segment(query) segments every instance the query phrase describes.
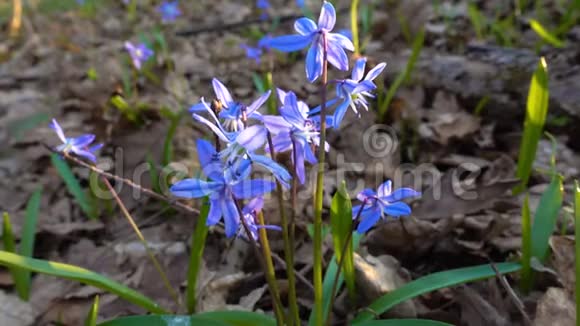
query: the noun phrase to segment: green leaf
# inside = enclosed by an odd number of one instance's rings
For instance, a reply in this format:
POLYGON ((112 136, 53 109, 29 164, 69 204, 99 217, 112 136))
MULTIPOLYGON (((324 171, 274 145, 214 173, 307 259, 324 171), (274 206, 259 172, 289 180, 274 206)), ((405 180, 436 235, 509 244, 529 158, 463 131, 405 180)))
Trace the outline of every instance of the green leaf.
POLYGON ((156 166, 156 164, 150 152, 148 152, 146 156, 146 161, 150 178, 150 180, 153 190, 157 193, 161 194, 161 188, 159 182, 159 172, 156 166))
POLYGON ((354 300, 356 296, 355 279, 354 261, 352 241, 351 237, 353 220, 352 215, 352 206, 351 201, 346 189, 346 184, 344 180, 338 190, 333 197, 331 205, 330 217, 332 234, 336 259, 338 263, 344 258, 343 268, 345 279, 350 298, 354 300), (343 252, 346 245, 346 250, 343 254, 343 252))
POLYGON ((470 2, 468 6, 468 15, 470 19, 477 36, 478 40, 483 40, 484 36, 485 17, 483 15, 475 3, 470 2))
MULTIPOLYGON (((331 294, 333 286, 334 280, 336 277, 338 270, 338 263, 334 254, 325 272, 323 283, 323 316, 327 316, 331 300, 331 294)), ((362 235, 358 234, 357 232, 353 232, 352 236, 353 240, 353 250, 357 250, 362 235)), ((310 316, 308 325, 315 325, 315 312, 313 307, 310 316)), ((340 287, 344 281, 343 273, 340 273, 338 279, 337 288, 341 288, 340 287)))
POLYGON ((68 164, 57 154, 53 153, 51 156, 51 161, 53 165, 57 170, 59 174, 65 183, 70 194, 74 197, 76 201, 79 205, 84 213, 90 218, 94 219, 97 217, 96 210, 90 203, 78 180, 77 180, 68 164))
POLYGON ((203 326, 252 326, 256 325, 263 326, 275 326, 276 322, 272 318, 260 313, 241 311, 214 311, 191 315, 157 315, 135 316, 123 317, 101 323, 99 326, 176 326, 180 325, 203 326))
POLYGON ((522 182, 514 189, 514 193, 519 193, 526 188, 531 173, 532 167, 536 153, 538 143, 542 134, 548 110, 548 101, 549 97, 547 64, 544 58, 542 57, 532 78, 530 85, 527 101, 526 115, 524 125, 524 130, 518 159, 517 176, 522 182))
POLYGON ((537 33, 540 38, 553 46, 558 48, 562 48, 564 45, 564 41, 561 40, 551 33, 545 28, 537 20, 531 19, 530 21, 530 25, 533 30, 537 33))
POLYGON ((76 266, 55 262, 25 257, 4 251, 0 251, 0 264, 9 268, 18 268, 30 271, 63 278, 66 279, 76 281, 102 289, 118 296, 132 303, 145 309, 150 312, 160 314, 167 312, 150 299, 140 293, 95 272, 76 266))
POLYGON ((167 132, 164 142, 163 149, 163 166, 169 165, 173 159, 173 149, 172 142, 176 132, 181 119, 184 115, 185 109, 176 114, 170 121, 170 125, 167 132))
POLYGON ((563 201, 563 190, 562 179, 559 175, 555 174, 552 178, 550 185, 542 195, 539 202, 538 206, 534 215, 534 222, 532 226, 531 241, 531 256, 537 258, 544 263, 548 255, 549 247, 549 239, 553 232, 563 201))
POLYGON ((379 116, 382 120, 386 113, 397 91, 401 85, 409 79, 411 74, 418 59, 421 51, 423 47, 425 36, 425 32, 423 28, 415 38, 413 42, 412 51, 411 55, 404 69, 398 75, 393 83, 388 90, 386 96, 378 103, 380 103, 378 111, 379 116))
POLYGON ((9 124, 8 129, 9 133, 13 136, 15 140, 21 140, 24 135, 29 131, 50 120, 50 118, 48 114, 44 112, 40 112, 29 115, 19 120, 13 121, 9 124))
POLYGON ((521 258, 522 266, 521 277, 520 282, 522 291, 526 293, 530 290, 532 284, 531 253, 531 242, 532 237, 531 233, 532 228, 531 215, 529 205, 529 197, 526 193, 526 195, 522 209, 522 260, 521 258))
POLYGON ((577 321, 580 321, 580 257, 580 186, 577 180, 575 183, 574 191, 575 225, 575 277, 575 287, 576 309, 576 315, 577 321))
POLYGON ((387 320, 372 320, 359 323, 353 324, 353 326, 452 326, 452 324, 445 323, 443 322, 430 320, 420 319, 389 319, 387 320))
POLYGON ((197 281, 202 260, 206 240, 209 228, 206 224, 209 208, 208 198, 205 198, 196 225, 191 241, 191 250, 188 271, 187 278, 186 299, 187 309, 188 313, 192 314, 195 312, 197 304, 196 295, 197 281))
MULTIPOLYGON (((5 251, 16 254, 16 244, 14 235, 12 229, 12 223, 11 225, 9 214, 5 212, 3 215, 3 232, 2 237, 4 249, 5 251)), ((27 279, 25 275, 24 271, 16 268, 9 268, 9 270, 15 285, 16 291, 19 295, 21 299, 25 300, 27 291, 27 279)))
POLYGON ((258 74, 254 73, 252 75, 252 79, 255 87, 258 92, 260 93, 264 93, 266 90, 265 84, 263 80, 258 74))
POLYGON ((88 315, 85 321, 85 326, 96 326, 98 314, 99 302, 99 297, 97 294, 94 299, 93 305, 92 305, 88 315))
MULTIPOLYGON (((27 257, 32 257, 33 255, 37 222, 40 209, 40 203, 42 192, 42 188, 38 188, 32 195, 27 204, 24 224, 22 232, 19 250, 20 255, 27 257)), ((20 297, 21 298, 26 301, 29 299, 31 276, 29 271, 21 271, 18 276, 19 284, 16 289, 20 297)))
MULTIPOLYGON (((462 268, 430 274, 410 282, 399 288, 381 297, 368 306, 367 310, 363 311, 357 315, 352 324, 370 320, 397 305, 405 301, 432 291, 488 278, 495 277, 496 273, 491 265, 485 265, 462 268)), ((502 274, 514 272, 520 270, 521 265, 516 263, 500 263, 495 265, 498 271, 502 274)))

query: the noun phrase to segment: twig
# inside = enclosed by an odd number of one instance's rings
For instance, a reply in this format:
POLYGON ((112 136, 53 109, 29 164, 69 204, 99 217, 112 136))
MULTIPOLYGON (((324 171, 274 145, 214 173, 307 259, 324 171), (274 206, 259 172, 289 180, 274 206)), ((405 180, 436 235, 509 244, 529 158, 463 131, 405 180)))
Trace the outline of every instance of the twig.
MULTIPOLYGON (((298 271, 294 269, 293 270, 294 274, 298 280, 299 280, 305 285, 309 288, 308 289, 314 292, 314 288, 312 284, 298 271)), ((279 255, 274 252, 272 252, 272 256, 275 261, 285 270, 288 272, 288 270, 287 266, 285 262, 279 255)))
POLYGON ((495 265, 494 262, 490 261, 490 265, 496 274, 497 279, 498 279, 512 300, 516 307, 522 315, 527 325, 532 325, 532 321, 525 310, 524 305, 506 279, 499 271, 495 265))
POLYGON ((164 201, 190 214, 198 216, 199 212, 198 210, 182 203, 176 200, 157 193, 151 189, 146 188, 130 180, 107 172, 81 160, 67 153, 56 151, 47 145, 43 144, 48 150, 54 153, 61 155, 70 161, 76 164, 86 168, 94 172, 107 179, 110 179, 121 182, 129 186, 134 188, 143 193, 149 196, 158 200, 164 201))

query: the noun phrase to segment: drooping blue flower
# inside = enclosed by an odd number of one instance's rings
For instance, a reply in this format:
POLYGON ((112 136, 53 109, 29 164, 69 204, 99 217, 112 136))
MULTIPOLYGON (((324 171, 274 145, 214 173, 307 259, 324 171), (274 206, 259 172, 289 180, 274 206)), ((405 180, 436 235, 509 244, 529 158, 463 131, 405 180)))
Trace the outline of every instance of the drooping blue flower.
POLYGON ((125 43, 125 47, 129 54, 131 58, 133 64, 136 69, 140 70, 142 66, 148 59, 154 55, 154 51, 149 48, 146 44, 142 43, 135 45, 127 41, 125 43))
MULTIPOLYGON (((257 110, 266 102, 272 91, 268 91, 261 96, 248 106, 246 106, 242 103, 234 100, 228 89, 216 78, 213 78, 212 85, 215 94, 221 105, 221 110, 219 113, 219 117, 223 120, 223 124, 226 130, 234 131, 243 130, 245 125, 244 120, 251 119, 258 119, 261 114, 257 110)), ((205 112, 209 106, 202 102, 192 106, 189 110, 191 112, 205 112)))
POLYGON ((174 0, 176 1, 164 1, 157 7, 157 11, 161 14, 162 20, 163 23, 175 21, 182 14, 180 9, 179 6, 178 0, 174 0))
POLYGON ((209 196, 210 202, 210 208, 207 219, 208 226, 217 224, 223 216, 225 226, 226 236, 230 237, 236 234, 240 223, 240 216, 235 199, 250 199, 272 191, 276 187, 273 182, 261 179, 248 179, 250 168, 250 161, 240 161, 235 164, 223 164, 213 145, 205 140, 197 140, 197 149, 201 167, 204 173, 210 179, 206 181, 195 178, 184 179, 171 186, 170 191, 174 196, 184 198, 197 198, 209 196))
MULTIPOLYGON (((262 209, 264 201, 263 197, 259 196, 249 201, 246 205, 242 210, 243 217, 252 237, 252 240, 257 241, 259 237, 258 233, 260 229, 266 229, 280 231, 283 229, 279 226, 273 225, 261 225, 256 222, 257 215, 262 209)), ((238 235, 244 238, 248 239, 245 229, 241 227, 238 233, 238 235)))
POLYGON ((411 214, 411 209, 409 205, 401 201, 406 198, 420 196, 420 193, 410 188, 402 188, 392 191, 392 182, 389 180, 379 186, 376 192, 368 188, 360 192, 357 197, 363 204, 352 207, 353 218, 357 217, 361 208, 360 217, 360 221, 357 228, 357 233, 362 234, 369 230, 373 225, 377 223, 380 218, 384 218, 385 214, 396 218, 411 214))
POLYGON ((55 150, 61 152, 66 153, 71 152, 79 156, 87 159, 92 162, 96 162, 96 158, 94 153, 101 148, 104 144, 97 144, 89 146, 95 139, 95 134, 84 134, 80 136, 76 137, 67 138, 64 133, 61 127, 55 119, 52 119, 51 124, 50 122, 49 127, 55 131, 58 137, 62 142, 62 144, 56 147, 55 150))
POLYGON ((213 122, 196 113, 193 114, 193 118, 209 127, 226 146, 220 153, 220 157, 231 162, 236 161, 240 158, 249 160, 251 163, 259 165, 267 169, 287 188, 291 177, 284 167, 270 158, 264 155, 256 154, 255 151, 263 146, 267 139, 267 131, 262 125, 253 125, 242 130, 238 131, 226 131, 223 125, 210 107, 202 98, 202 102, 196 105, 194 112, 198 112, 202 110, 206 111, 213 122))
POLYGON ((349 106, 355 114, 360 115, 357 109, 357 106, 361 106, 368 111, 368 101, 366 97, 374 97, 370 92, 377 88, 373 81, 384 69, 386 67, 386 63, 380 63, 370 70, 363 79, 367 59, 364 57, 357 60, 352 71, 351 79, 338 80, 336 87, 336 94, 338 98, 342 99, 342 103, 336 108, 334 115, 334 128, 338 128, 349 106))
POLYGON ((305 17, 299 19, 295 22, 294 27, 299 34, 282 36, 272 38, 269 43, 270 47, 281 51, 288 52, 296 51, 304 48, 310 45, 306 58, 306 74, 309 81, 313 82, 322 74, 323 66, 323 57, 324 49, 326 49, 328 62, 337 68, 344 71, 348 70, 349 61, 345 50, 354 51, 354 45, 348 38, 343 35, 329 32, 334 28, 336 20, 336 13, 334 8, 331 3, 325 1, 322 7, 318 22, 318 25, 310 19, 305 17))
POLYGON ((247 58, 254 60, 258 64, 260 63, 262 55, 270 50, 269 43, 272 37, 269 35, 264 35, 258 42, 256 47, 253 47, 246 44, 241 44, 240 47, 245 50, 247 58))
MULTIPOLYGON (((262 117, 263 123, 270 132, 275 135, 272 140, 275 152, 282 152, 292 150, 293 154, 291 157, 294 163, 297 175, 301 184, 305 183, 305 161, 314 164, 318 162, 311 147, 320 145, 320 123, 319 116, 310 117, 308 105, 302 101, 298 101, 296 95, 292 92, 284 92, 278 88, 278 97, 282 103, 282 107, 279 108, 280 116, 266 115, 262 117), (295 163, 293 157, 296 156, 295 163)), ((328 150, 328 144, 325 144, 325 150, 328 150)))

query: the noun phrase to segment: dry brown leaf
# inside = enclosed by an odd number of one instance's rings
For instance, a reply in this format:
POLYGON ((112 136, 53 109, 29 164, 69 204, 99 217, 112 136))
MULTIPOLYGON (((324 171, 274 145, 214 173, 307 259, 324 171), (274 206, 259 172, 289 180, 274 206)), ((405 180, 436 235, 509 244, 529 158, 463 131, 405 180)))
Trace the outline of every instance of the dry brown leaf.
POLYGON ((573 236, 551 236, 549 242, 552 252, 551 259, 551 263, 568 293, 574 293, 576 281, 575 268, 575 241, 573 236))
POLYGON ((575 326, 576 306, 573 301, 563 289, 559 288, 549 288, 540 300, 537 307, 535 319, 533 325, 536 326, 544 326, 548 325, 555 326, 575 326))

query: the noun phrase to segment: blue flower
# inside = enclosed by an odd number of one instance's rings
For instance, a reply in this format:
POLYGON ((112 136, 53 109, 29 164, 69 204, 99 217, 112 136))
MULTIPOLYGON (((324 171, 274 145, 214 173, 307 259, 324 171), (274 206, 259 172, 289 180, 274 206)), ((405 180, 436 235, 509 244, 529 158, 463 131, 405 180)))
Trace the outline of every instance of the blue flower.
POLYGON ((374 97, 370 92, 377 88, 373 81, 383 70, 387 66, 384 62, 379 64, 369 71, 364 79, 363 78, 367 59, 363 57, 357 60, 353 69, 351 79, 338 80, 336 88, 337 97, 344 101, 336 108, 334 115, 334 128, 338 128, 349 106, 355 113, 360 116, 356 106, 363 106, 368 112, 368 100, 364 97, 374 97))
POLYGON ((301 7, 301 9, 305 7, 305 0, 296 0, 296 4, 300 9, 301 7))
POLYGON ((184 179, 171 186, 170 191, 174 196, 185 198, 197 198, 209 196, 210 206, 206 224, 209 226, 217 224, 223 216, 225 226, 226 236, 230 237, 236 234, 240 223, 240 215, 235 200, 253 198, 270 192, 276 187, 273 182, 260 179, 247 179, 250 171, 250 162, 241 160, 236 163, 224 165, 214 147, 207 140, 197 140, 197 148, 200 164, 205 175, 209 177, 208 181, 195 178, 184 179))
MULTIPOLYGON (((284 92, 278 88, 278 97, 282 103, 282 107, 279 110, 281 116, 264 115, 262 118, 263 123, 270 132, 275 135, 272 140, 275 152, 282 152, 290 150, 295 151, 295 155, 291 155, 293 162, 296 155, 295 169, 300 183, 304 185, 305 179, 305 160, 312 164, 317 163, 312 147, 320 145, 319 131, 320 125, 319 116, 309 117, 309 106, 302 101, 298 101, 296 95, 292 92, 284 92)), ((325 150, 328 150, 328 144, 325 144, 325 150)))
MULTIPOLYGON (((281 231, 282 229, 281 227, 274 225, 261 225, 256 222, 257 215, 262 209, 264 201, 263 197, 259 196, 249 201, 245 207, 242 210, 243 217, 246 224, 247 225, 253 240, 256 241, 259 239, 259 229, 268 229, 272 230, 281 231)), ((238 235, 244 238, 248 239, 247 234, 242 226, 239 231, 238 235)))
POLYGON ((195 113, 193 114, 193 118, 209 127, 219 139, 226 144, 226 148, 220 152, 220 157, 230 161, 236 161, 240 158, 247 159, 252 163, 262 166, 268 170, 286 187, 288 187, 288 183, 291 177, 285 168, 267 156, 256 154, 255 151, 263 146, 267 139, 267 131, 262 125, 253 125, 240 131, 226 131, 224 127, 213 111, 202 98, 202 103, 195 105, 194 112, 204 110, 208 113, 213 122, 195 113))
POLYGON ((257 46, 258 47, 253 47, 246 44, 241 44, 240 47, 246 51, 246 56, 247 58, 255 60, 257 64, 259 64, 261 60, 262 55, 270 50, 269 43, 272 38, 270 35, 265 35, 258 41, 257 46))
POLYGON ((354 51, 354 45, 348 38, 343 35, 336 33, 329 33, 334 27, 336 19, 336 13, 334 7, 330 3, 325 1, 322 7, 318 22, 318 25, 310 19, 305 17, 298 19, 293 26, 300 35, 290 35, 275 37, 271 39, 269 43, 270 47, 281 51, 288 52, 296 51, 304 48, 310 45, 306 58, 306 74, 309 81, 313 82, 322 74, 323 66, 323 52, 326 47, 328 62, 337 68, 344 71, 348 70, 349 61, 345 50, 354 51), (324 38, 326 38, 326 44, 324 44, 324 38))
POLYGON ((256 0, 256 6, 261 12, 260 19, 265 20, 268 18, 268 13, 267 11, 269 7, 270 9, 270 4, 268 0, 256 0))
POLYGON ((96 144, 89 147, 89 145, 95 140, 95 135, 91 134, 84 134, 77 137, 67 138, 64 133, 61 127, 55 119, 53 119, 49 125, 50 128, 54 130, 59 138, 63 143, 55 148, 55 150, 61 152, 66 153, 71 152, 79 156, 87 159, 93 162, 97 162, 94 153, 101 148, 104 144, 96 144))
POLYGON ((379 186, 376 193, 373 189, 365 189, 356 196, 363 204, 352 207, 353 218, 357 217, 361 208, 360 217, 360 222, 357 228, 357 233, 362 234, 369 230, 373 225, 377 223, 380 218, 384 218, 385 214, 396 218, 400 216, 408 215, 412 212, 410 206, 400 200, 410 197, 420 196, 420 193, 410 188, 402 188, 392 191, 392 182, 389 180, 379 186))
MULTIPOLYGON (((245 124, 244 119, 258 119, 261 114, 257 110, 264 104, 272 92, 268 91, 262 95, 247 107, 240 102, 234 100, 229 91, 218 79, 214 78, 212 81, 214 92, 221 105, 221 110, 219 113, 219 117, 224 120, 223 124, 226 130, 236 131, 244 129, 245 124)), ((202 98, 202 102, 192 106, 189 110, 191 112, 201 112, 205 111, 209 108, 202 98)))
POLYGON ((148 48, 146 44, 142 43, 135 45, 127 41, 125 45, 126 50, 128 51, 134 66, 137 70, 141 69, 143 63, 147 61, 148 59, 154 55, 154 51, 148 48))
POLYGON ((164 22, 171 22, 176 20, 182 14, 177 0, 173 1, 166 1, 162 2, 157 8, 157 11, 161 14, 163 23, 164 22))

